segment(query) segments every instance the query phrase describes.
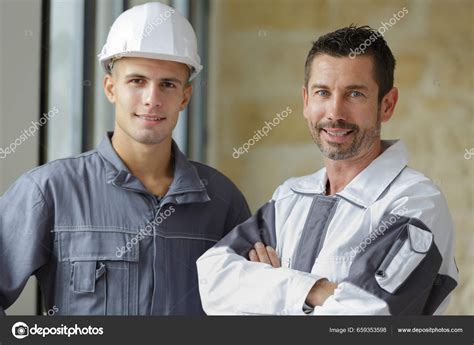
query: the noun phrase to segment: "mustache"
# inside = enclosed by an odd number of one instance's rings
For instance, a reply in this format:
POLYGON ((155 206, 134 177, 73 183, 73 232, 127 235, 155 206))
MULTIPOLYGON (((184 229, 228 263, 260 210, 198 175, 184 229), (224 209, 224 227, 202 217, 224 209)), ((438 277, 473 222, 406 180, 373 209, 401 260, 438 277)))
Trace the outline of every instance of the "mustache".
POLYGON ((337 128, 352 130, 357 130, 360 128, 355 124, 349 123, 343 120, 338 120, 336 121, 330 121, 322 122, 318 123, 315 127, 315 129, 335 128, 337 128))

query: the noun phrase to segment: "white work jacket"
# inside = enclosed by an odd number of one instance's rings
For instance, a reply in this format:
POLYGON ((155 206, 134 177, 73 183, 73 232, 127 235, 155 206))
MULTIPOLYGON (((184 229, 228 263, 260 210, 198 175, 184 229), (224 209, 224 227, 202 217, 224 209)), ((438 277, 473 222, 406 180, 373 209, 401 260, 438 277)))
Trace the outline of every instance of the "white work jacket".
POLYGON ((407 167, 408 157, 402 141, 382 141, 383 153, 361 172, 339 193, 329 196, 325 195, 327 176, 325 168, 311 175, 290 179, 277 188, 271 200, 246 221, 238 226, 197 260, 203 310, 210 315, 235 314, 245 315, 260 314, 283 315, 345 315, 354 314, 377 315, 421 315, 440 314, 447 306, 450 294, 457 284, 458 272, 454 259, 454 233, 453 224, 445 199, 439 189, 423 174, 407 167), (336 289, 323 305, 309 310, 304 302, 311 288, 322 277, 338 284, 336 289), (276 269, 267 264, 248 261, 248 252, 258 240, 275 248, 283 266, 276 269))

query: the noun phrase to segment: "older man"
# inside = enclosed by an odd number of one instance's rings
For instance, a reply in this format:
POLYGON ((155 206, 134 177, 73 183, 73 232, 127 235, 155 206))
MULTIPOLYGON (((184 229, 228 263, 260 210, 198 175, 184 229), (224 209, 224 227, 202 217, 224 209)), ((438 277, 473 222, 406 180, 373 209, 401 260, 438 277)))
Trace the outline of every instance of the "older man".
POLYGON ((407 166, 407 153, 402 140, 388 141, 380 139, 381 124, 391 119, 399 93, 393 85, 395 60, 383 37, 368 27, 350 26, 322 36, 314 43, 307 57, 303 90, 304 113, 311 135, 324 157, 325 168, 311 175, 287 180, 275 192, 272 199, 247 221, 237 227, 198 260, 201 296, 206 314, 269 314, 288 315, 367 314, 389 314, 396 315, 441 313, 447 306, 450 294, 457 284, 457 270, 454 259, 454 232, 451 218, 444 196, 428 178, 407 166), (353 51, 362 52, 356 56, 353 51))

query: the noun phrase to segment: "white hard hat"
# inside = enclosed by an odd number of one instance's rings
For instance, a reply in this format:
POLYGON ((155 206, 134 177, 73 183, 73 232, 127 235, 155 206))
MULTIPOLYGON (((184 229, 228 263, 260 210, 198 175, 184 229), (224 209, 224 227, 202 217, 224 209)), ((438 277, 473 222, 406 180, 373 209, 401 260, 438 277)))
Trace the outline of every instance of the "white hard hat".
POLYGON ((189 21, 174 9, 162 3, 152 2, 134 7, 122 13, 114 22, 109 32, 106 43, 98 57, 101 64, 106 73, 110 72, 110 63, 122 57, 140 57, 178 62, 188 65, 191 69, 190 81, 202 70, 197 49, 197 42, 195 33, 189 21))

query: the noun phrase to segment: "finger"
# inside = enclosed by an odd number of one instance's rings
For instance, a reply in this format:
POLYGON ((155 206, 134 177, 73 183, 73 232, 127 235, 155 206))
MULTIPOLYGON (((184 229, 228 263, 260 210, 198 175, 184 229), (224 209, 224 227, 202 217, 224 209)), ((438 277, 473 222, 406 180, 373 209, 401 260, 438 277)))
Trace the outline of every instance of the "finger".
POLYGON ((265 247, 262 242, 257 242, 254 246, 258 256, 260 262, 268 264, 272 265, 269 258, 265 247))
POLYGON ((259 262, 258 256, 255 250, 253 248, 249 253, 249 257, 250 261, 255 262, 259 262))
POLYGON ((266 248, 272 266, 276 268, 280 267, 280 261, 278 257, 277 252, 271 246, 267 246, 266 248))
POLYGON ((335 293, 334 292, 338 285, 337 283, 333 283, 331 282, 329 287, 329 291, 331 295, 335 293))

